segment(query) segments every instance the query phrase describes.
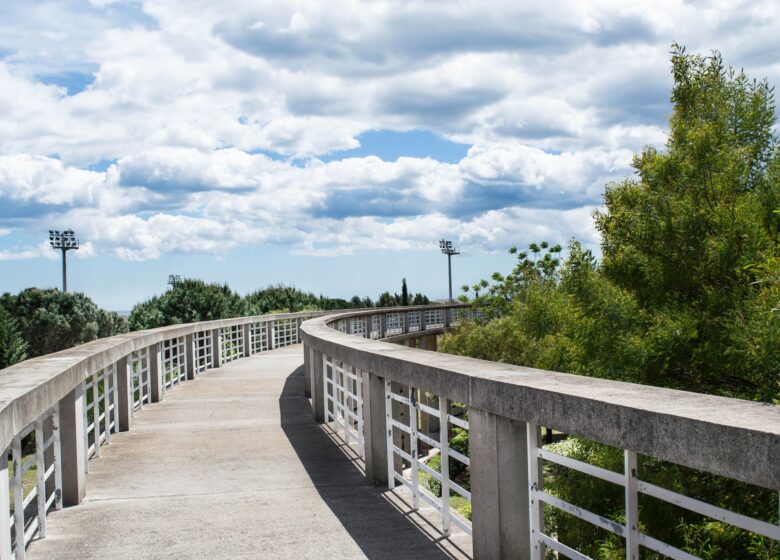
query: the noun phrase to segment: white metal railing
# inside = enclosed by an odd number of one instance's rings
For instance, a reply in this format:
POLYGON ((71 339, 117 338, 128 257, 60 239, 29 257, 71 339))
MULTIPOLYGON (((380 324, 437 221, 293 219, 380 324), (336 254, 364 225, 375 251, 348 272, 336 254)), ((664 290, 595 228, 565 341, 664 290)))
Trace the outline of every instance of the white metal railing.
MULTIPOLYGON (((780 544, 780 522, 755 518, 663 487, 657 480, 641 477, 639 457, 710 473, 778 492, 780 488, 780 407, 696 394, 498 364, 487 368, 485 362, 452 356, 428 354, 415 365, 419 351, 350 340, 332 330, 343 317, 312 320, 304 329, 304 343, 315 352, 322 352, 326 422, 350 439, 357 438, 358 408, 345 406, 347 390, 340 388, 348 371, 361 381, 360 398, 373 399, 362 384, 377 375, 384 389, 384 440, 388 487, 404 486, 411 493, 413 510, 424 501, 441 514, 441 531, 446 536, 453 525, 470 534, 481 530, 460 513, 479 502, 483 519, 496 520, 496 495, 478 494, 475 503, 470 490, 482 492, 486 484, 473 486, 459 479, 458 469, 465 468, 473 474, 472 461, 487 461, 479 476, 500 476, 498 470, 514 473, 504 483, 526 487, 510 495, 524 497, 514 505, 526 524, 524 542, 532 559, 548 557, 582 559, 589 557, 561 541, 554 528, 545 529, 544 512, 560 511, 623 539, 627 560, 650 554, 685 560, 697 558, 688 552, 644 532, 640 504, 642 495, 780 544), (588 475, 621 487, 626 509, 606 516, 589 510, 545 488, 542 473, 550 467, 588 475), (540 445, 541 421, 561 432, 623 450, 623 472, 611 471, 556 452, 540 445), (473 438, 497 436, 498 422, 521 443, 498 463, 497 446, 512 443, 498 439, 488 447, 472 438, 481 451, 476 456, 453 444, 452 430, 470 430, 469 410, 479 418, 479 430, 473 438), (507 465, 507 457, 526 457, 521 464, 507 465), (667 438, 681 438, 685 443, 667 442, 667 438), (422 390, 430 385, 436 392, 422 390)), ((355 324, 356 318, 365 317, 369 339, 437 329, 471 318, 485 318, 478 313, 463 307, 404 310, 368 310, 361 316, 350 315, 352 335, 367 337, 355 324)), ((378 411, 372 409, 362 425, 376 424, 378 411)), ((379 452, 366 433, 362 445, 371 447, 373 457, 379 452)), ((504 539, 517 539, 517 535, 502 535, 504 539)))
POLYGON ((379 314, 375 314, 370 317, 371 323, 370 339, 379 339, 382 335, 381 331, 382 319, 379 314))
POLYGON ((459 496, 470 503, 472 494, 451 477, 450 460, 456 461, 465 469, 471 464, 468 455, 450 447, 450 426, 467 431, 469 427, 465 408, 457 407, 461 415, 455 415, 451 404, 448 400, 417 389, 392 382, 385 379, 385 413, 387 429, 388 483, 390 490, 399 482, 408 488, 412 495, 413 509, 418 510, 421 497, 441 515, 442 533, 449 536, 452 522, 469 535, 472 530, 470 521, 450 504, 452 495, 459 496), (438 455, 439 470, 430 467, 428 463, 438 455), (438 482, 427 487, 421 483, 421 472, 424 480, 438 482), (420 456, 421 450, 427 448, 429 452, 425 458, 420 456))
POLYGON ((163 375, 162 391, 166 391, 186 380, 187 374, 187 362, 186 337, 179 337, 164 341, 161 345, 161 364, 163 375))
POLYGON ((220 335, 221 357, 222 363, 228 363, 240 358, 244 355, 243 327, 239 325, 220 328, 220 335))
POLYGON ((435 309, 425 310, 425 329, 439 328, 443 328, 445 325, 445 317, 444 310, 440 308, 435 309))
POLYGON ((250 325, 250 352, 253 354, 266 351, 269 349, 269 338, 268 334, 270 326, 268 322, 257 322, 250 325))
POLYGON ((115 365, 110 365, 85 380, 85 393, 84 422, 86 427, 84 435, 84 443, 87 450, 85 458, 85 471, 89 473, 89 457, 101 457, 101 445, 110 442, 111 433, 118 431, 118 424, 116 416, 117 411, 118 389, 115 365))
POLYGON ((407 315, 407 319, 408 323, 407 330, 409 332, 416 332, 421 330, 421 312, 417 311, 418 312, 409 312, 407 315))
POLYGON ((194 333, 193 338, 195 369, 195 373, 202 373, 213 367, 213 337, 211 331, 202 331, 194 333))
POLYGON ((12 499, 1 507, 10 507, 9 526, 0 530, 0 546, 4 550, 13 550, 15 560, 22 560, 26 558, 25 547, 35 538, 44 538, 46 534, 46 514, 53 509, 62 509, 61 492, 62 485, 61 452, 59 434, 59 414, 56 406, 47 411, 13 438, 11 445, 4 453, 6 464, 2 467, 7 471, 0 482, 4 492, 12 499), (33 470, 36 474, 34 481, 26 482, 25 474, 33 470))
POLYGON ((148 348, 131 353, 128 363, 131 374, 131 379, 133 406, 133 414, 137 410, 143 410, 145 404, 151 404, 151 388, 150 365, 150 353, 148 348))
POLYGON ((351 325, 351 334, 361 337, 365 338, 367 335, 367 318, 363 317, 359 317, 350 319, 351 325))
POLYGON ((298 335, 298 324, 296 319, 285 319, 283 320, 278 320, 274 322, 274 348, 284 347, 290 345, 297 344, 299 340, 298 335))
POLYGON ((402 313, 388 313, 385 315, 386 321, 385 336, 391 336, 404 333, 403 318, 402 313))
POLYGON ((130 419, 154 401, 161 399, 166 391, 206 370, 240 357, 299 342, 299 327, 302 319, 323 315, 322 311, 305 313, 228 319, 188 325, 177 325, 102 339, 59 353, 55 359, 45 356, 17 364, 0 372, 0 433, 4 438, 6 460, 0 463, 0 495, 0 560, 26 558, 26 548, 32 539, 46 537, 46 514, 74 500, 78 503, 83 495, 84 480, 78 472, 89 472, 90 461, 101 457, 101 447, 111 443, 111 435, 130 428, 130 419), (66 425, 59 422, 63 402, 68 410, 66 425), (82 466, 63 469, 63 462, 74 461, 82 462, 82 466), (67 453, 63 452, 62 441, 67 442, 67 453), (26 426, 20 431, 15 430, 17 425, 26 426), (74 387, 73 378, 79 379, 74 387))
POLYGON ((360 457, 365 458, 362 385, 362 373, 344 363, 330 360, 327 356, 323 356, 323 394, 325 398, 325 423, 330 425, 337 434, 340 430, 347 447, 354 442, 357 447, 357 452, 360 457))
POLYGON ((544 533, 544 504, 562 511, 624 539, 628 559, 639 558, 640 546, 676 560, 697 560, 696 556, 641 532, 640 527, 639 495, 643 494, 684 509, 758 535, 780 541, 780 525, 772 524, 727 510, 641 480, 639 470, 637 453, 629 450, 623 450, 624 461, 623 472, 617 472, 553 452, 539 446, 540 428, 527 424, 527 433, 529 468, 529 507, 531 514, 531 538, 537 552, 542 545, 568 558, 579 559, 590 558, 557 540, 554 535, 544 533), (625 512, 624 522, 620 523, 566 501, 545 491, 542 477, 544 462, 549 462, 610 483, 624 488, 625 512))

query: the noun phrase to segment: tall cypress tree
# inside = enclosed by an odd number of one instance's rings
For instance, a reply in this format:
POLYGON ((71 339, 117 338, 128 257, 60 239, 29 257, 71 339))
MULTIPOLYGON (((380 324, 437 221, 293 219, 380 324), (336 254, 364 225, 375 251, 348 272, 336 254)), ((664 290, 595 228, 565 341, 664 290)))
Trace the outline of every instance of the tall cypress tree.
POLYGON ((16 322, 7 312, 3 307, 0 307, 0 370, 27 359, 27 345, 18 329, 16 322))

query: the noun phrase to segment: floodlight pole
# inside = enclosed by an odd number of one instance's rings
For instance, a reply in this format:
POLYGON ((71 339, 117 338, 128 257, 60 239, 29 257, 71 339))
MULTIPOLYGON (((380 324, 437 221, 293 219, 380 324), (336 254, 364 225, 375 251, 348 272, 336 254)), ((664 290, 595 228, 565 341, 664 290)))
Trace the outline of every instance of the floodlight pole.
POLYGON ((61 249, 62 255, 62 279, 63 293, 67 293, 67 256, 66 258, 67 251, 63 246, 61 249))
POLYGON ((449 302, 453 304, 452 287, 452 278, 451 259, 452 255, 456 255, 460 254, 458 250, 454 248, 451 241, 442 239, 439 243, 442 253, 447 255, 448 259, 448 268, 449 290, 449 302))
POLYGON ((447 255, 448 259, 448 268, 449 290, 449 302, 451 303, 453 302, 452 285, 452 276, 451 261, 451 257, 452 255, 448 253, 447 255))
POLYGON ((79 242, 75 237, 74 230, 68 229, 63 231, 55 230, 49 230, 49 236, 50 246, 61 251, 62 255, 62 289, 63 293, 67 292, 67 250, 79 250, 79 242))

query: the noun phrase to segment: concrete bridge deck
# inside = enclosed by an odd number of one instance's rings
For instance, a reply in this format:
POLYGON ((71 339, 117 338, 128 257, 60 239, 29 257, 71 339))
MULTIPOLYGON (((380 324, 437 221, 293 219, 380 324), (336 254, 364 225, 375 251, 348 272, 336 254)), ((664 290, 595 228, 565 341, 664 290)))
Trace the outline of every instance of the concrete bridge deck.
POLYGON ((321 426, 313 421, 309 402, 304 395, 301 345, 263 353, 211 371, 166 393, 164 400, 135 414, 131 431, 113 435, 111 444, 102 448, 102 457, 90 460, 86 499, 81 505, 50 514, 47 520, 47 538, 32 543, 27 554, 31 559, 148 559, 375 558, 462 558, 470 556, 471 540, 458 532, 450 539, 442 539, 426 518, 429 512, 412 513, 402 490, 389 491, 368 485, 358 467, 321 426))

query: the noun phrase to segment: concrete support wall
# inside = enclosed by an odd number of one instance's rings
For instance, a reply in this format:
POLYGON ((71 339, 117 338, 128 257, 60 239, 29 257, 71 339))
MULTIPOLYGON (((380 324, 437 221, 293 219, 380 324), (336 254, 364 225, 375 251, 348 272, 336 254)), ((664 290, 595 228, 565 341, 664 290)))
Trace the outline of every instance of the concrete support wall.
POLYGON ((362 386, 365 459, 366 477, 371 484, 384 486, 388 485, 387 429, 385 410, 386 405, 385 386, 385 379, 369 372, 363 372, 362 386))
POLYGON ((186 370, 186 377, 189 381, 195 379, 196 373, 195 355, 194 346, 194 335, 190 334, 185 337, 186 370))
POLYGON ((310 347, 304 345, 304 392, 306 398, 311 398, 311 351, 310 347))
POLYGON ((163 398, 164 372, 162 362, 162 348, 159 343, 148 348, 150 385, 151 402, 160 402, 163 398))
POLYGON ((78 505, 84 498, 86 489, 85 468, 86 459, 85 416, 85 410, 86 402, 83 382, 67 395, 59 401, 59 421, 62 464, 62 497, 64 506, 71 506, 78 505))
POLYGON ((242 326, 243 355, 243 357, 250 357, 252 352, 251 343, 251 324, 248 323, 242 326))
POLYGON ((222 357, 222 346, 221 342, 220 329, 214 329, 211 331, 212 341, 212 364, 213 368, 217 368, 221 367, 222 357))
POLYGON ((117 361, 115 365, 118 400, 116 404, 117 409, 118 431, 127 431, 130 429, 133 406, 133 398, 131 381, 127 357, 124 357, 117 361))
POLYGON ((324 404, 325 402, 323 392, 324 375, 323 366, 323 353, 316 351, 312 351, 310 358, 311 359, 312 397, 312 405, 315 421, 322 423, 324 420, 324 404))
MULTIPOLYGON (((0 503, 5 504, 10 504, 9 466, 9 462, 3 459, 0 463, 0 503)), ((8 560, 12 559, 11 534, 9 530, 3 530, 0 534, 0 559, 4 560, 8 560)), ((0 527, 8 528, 11 523, 11 516, 9 507, 2 507, 0 510, 0 527)))
POLYGON ((476 409, 469 408, 469 439, 471 463, 472 516, 474 557, 483 560, 530 558, 530 530, 528 498, 528 468, 526 427, 524 423, 476 409))

